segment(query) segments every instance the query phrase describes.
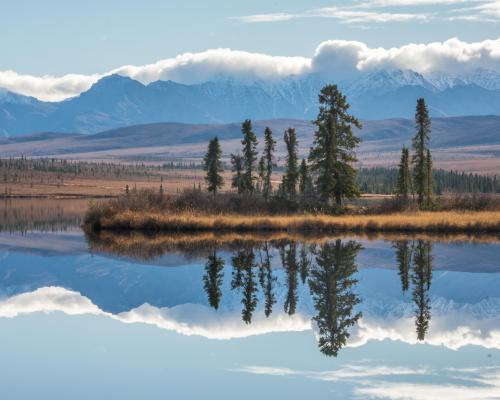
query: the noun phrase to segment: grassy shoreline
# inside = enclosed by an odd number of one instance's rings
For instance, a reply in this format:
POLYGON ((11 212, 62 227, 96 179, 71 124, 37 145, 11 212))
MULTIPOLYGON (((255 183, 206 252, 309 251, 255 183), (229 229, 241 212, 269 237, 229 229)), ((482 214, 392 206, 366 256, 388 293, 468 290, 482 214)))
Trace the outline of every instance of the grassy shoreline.
POLYGON ((336 216, 320 214, 266 215, 217 214, 191 212, 167 213, 150 210, 144 211, 123 210, 109 215, 102 215, 97 219, 91 220, 87 218, 86 228, 92 230, 145 231, 170 232, 283 232, 372 232, 417 233, 500 233, 500 211, 485 211, 463 212, 455 211, 421 212, 400 212, 389 214, 369 215, 344 215, 336 216))

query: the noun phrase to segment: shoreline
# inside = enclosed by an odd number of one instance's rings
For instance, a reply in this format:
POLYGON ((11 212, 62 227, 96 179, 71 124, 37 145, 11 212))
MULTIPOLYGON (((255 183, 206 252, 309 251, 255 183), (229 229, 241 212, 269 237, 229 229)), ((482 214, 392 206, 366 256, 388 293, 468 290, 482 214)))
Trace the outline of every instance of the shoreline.
POLYGON ((231 214, 206 214, 185 212, 173 215, 151 211, 135 211, 125 210, 109 216, 103 216, 95 221, 85 221, 85 228, 91 231, 132 231, 155 232, 284 232, 311 233, 328 233, 369 232, 418 233, 500 233, 500 211, 486 211, 464 212, 453 211, 419 212, 402 212, 387 214, 353 215, 342 215, 338 216, 305 214, 295 215, 253 215, 231 214))

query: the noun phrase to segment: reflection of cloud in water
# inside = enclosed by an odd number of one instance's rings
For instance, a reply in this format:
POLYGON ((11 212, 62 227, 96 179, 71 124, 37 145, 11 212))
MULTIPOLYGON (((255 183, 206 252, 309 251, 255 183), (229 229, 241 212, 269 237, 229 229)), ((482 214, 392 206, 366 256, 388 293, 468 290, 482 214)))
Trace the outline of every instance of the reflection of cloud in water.
POLYGON ((264 316, 255 318, 251 325, 246 325, 241 319, 240 312, 218 313, 207 306, 196 304, 186 304, 168 308, 169 307, 160 308, 145 304, 129 311, 117 314, 108 313, 100 309, 87 298, 79 293, 59 287, 45 287, 31 292, 22 294, 0 301, 0 317, 15 317, 19 315, 40 312, 51 312, 58 311, 70 315, 79 315, 88 314, 106 316, 127 323, 144 323, 154 325, 162 329, 171 330, 184 335, 197 335, 212 339, 229 339, 276 332, 302 331, 311 329, 310 317, 297 314, 292 316, 277 313, 268 318, 264 316))
MULTIPOLYGON (((100 315, 115 319, 125 323, 145 323, 186 335, 197 335, 212 339, 230 339, 276 332, 303 331, 312 329, 311 315, 304 313, 298 313, 292 316, 282 313, 273 313, 268 319, 262 314, 256 316, 249 325, 244 323, 238 310, 217 312, 209 307, 198 304, 184 304, 169 308, 161 308, 145 304, 129 311, 116 314, 105 312, 79 293, 59 287, 45 287, 34 291, 14 296, 0 301, 0 317, 10 317, 37 312, 50 312, 59 311, 69 315, 78 315, 85 314, 100 315)), ((431 345, 441 345, 451 349, 457 349, 466 345, 478 345, 483 347, 500 349, 500 303, 492 301, 488 304, 489 314, 482 318, 477 316, 477 312, 468 311, 469 306, 437 312, 433 317, 433 325, 424 342, 431 345)), ((407 316, 380 318, 366 313, 351 333, 347 346, 361 346, 372 340, 397 340, 411 344, 417 343, 413 317, 407 316)))
POLYGON ((490 400, 499 399, 500 387, 500 367, 485 367, 461 369, 449 369, 412 368, 393 366, 385 366, 364 364, 362 365, 345 365, 335 370, 327 371, 303 371, 286 368, 266 366, 245 366, 231 371, 262 375, 281 376, 296 376, 314 380, 331 381, 350 381, 355 383, 354 394, 362 398, 368 398, 398 400, 429 400, 442 399, 465 400, 490 400), (440 384, 434 383, 436 376, 440 376, 440 384))

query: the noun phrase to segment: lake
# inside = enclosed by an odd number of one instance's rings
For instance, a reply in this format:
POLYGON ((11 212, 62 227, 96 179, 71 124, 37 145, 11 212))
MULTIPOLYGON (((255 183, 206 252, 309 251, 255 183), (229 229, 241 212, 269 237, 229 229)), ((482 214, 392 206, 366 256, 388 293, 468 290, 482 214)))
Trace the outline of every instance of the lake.
POLYGON ((2 204, 0 242, 0 379, 3 399, 147 399, 254 398, 325 399, 500 399, 500 241, 493 237, 385 236, 341 236, 233 235, 201 234, 183 235, 99 234, 85 235, 80 228, 83 206, 70 200, 46 203, 19 201, 2 204))

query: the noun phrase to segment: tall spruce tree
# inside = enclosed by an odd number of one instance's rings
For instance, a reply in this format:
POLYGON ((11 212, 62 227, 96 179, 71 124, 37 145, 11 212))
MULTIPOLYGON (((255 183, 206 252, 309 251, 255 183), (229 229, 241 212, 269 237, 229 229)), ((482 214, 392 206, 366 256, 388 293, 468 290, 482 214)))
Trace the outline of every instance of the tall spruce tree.
POLYGON ((409 164, 409 150, 403 146, 402 151, 401 158, 398 169, 398 175, 396 185, 396 194, 405 200, 408 199, 411 189, 411 178, 409 164))
POLYGON ((427 179, 426 160, 426 156, 429 145, 431 129, 431 122, 426 104, 424 98, 419 98, 417 102, 415 118, 416 128, 416 134, 412 143, 414 152, 412 160, 414 167, 414 183, 417 196, 417 200, 419 207, 424 207, 426 200, 426 185, 427 179))
POLYGON ((224 182, 224 180, 221 174, 223 171, 223 166, 220 158, 222 153, 219 141, 217 137, 214 137, 209 143, 207 152, 204 158, 204 169, 206 172, 205 180, 207 183, 207 190, 215 195, 222 186, 224 182))
POLYGON ((313 146, 310 151, 309 158, 311 171, 315 173, 317 177, 316 182, 317 190, 324 200, 328 202, 334 200, 337 206, 341 206, 343 197, 351 198, 359 195, 359 190, 356 179, 356 171, 351 164, 356 161, 355 150, 361 140, 353 134, 352 127, 362 128, 360 122, 353 116, 348 113, 349 105, 345 97, 338 89, 336 85, 328 85, 322 88, 319 96, 320 110, 315 123, 317 129, 315 133, 313 146))
POLYGON ((283 187, 286 197, 291 199, 295 198, 296 194, 296 188, 299 174, 298 165, 298 144, 295 129, 290 128, 285 131, 284 136, 284 140, 286 147, 287 154, 285 160, 286 160, 285 173, 283 177, 283 187))
POLYGON ((299 168, 299 193, 304 196, 305 195, 311 192, 312 188, 312 180, 309 172, 309 168, 307 164, 305 159, 303 158, 299 168))
POLYGON ((242 124, 242 128, 243 138, 241 142, 243 149, 242 148, 243 164, 242 185, 243 192, 247 192, 251 193, 254 189, 254 178, 253 174, 256 160, 257 160, 257 152, 256 148, 258 143, 257 138, 255 134, 252 129, 251 120, 247 119, 242 124))
POLYGON ((272 130, 266 126, 264 134, 264 153, 262 157, 264 170, 262 191, 263 195, 266 200, 268 199, 272 192, 272 184, 271 179, 273 168, 275 165, 274 154, 276 142, 273 138, 272 134, 272 130))
POLYGON ((231 154, 231 160, 233 176, 232 179, 232 187, 236 189, 238 193, 243 193, 244 189, 243 180, 243 157, 239 154, 231 154))
POLYGON ((429 149, 427 149, 425 163, 426 161, 426 187, 425 191, 426 205, 428 208, 431 207, 432 203, 433 187, 433 179, 432 170, 433 166, 431 153, 429 149))

